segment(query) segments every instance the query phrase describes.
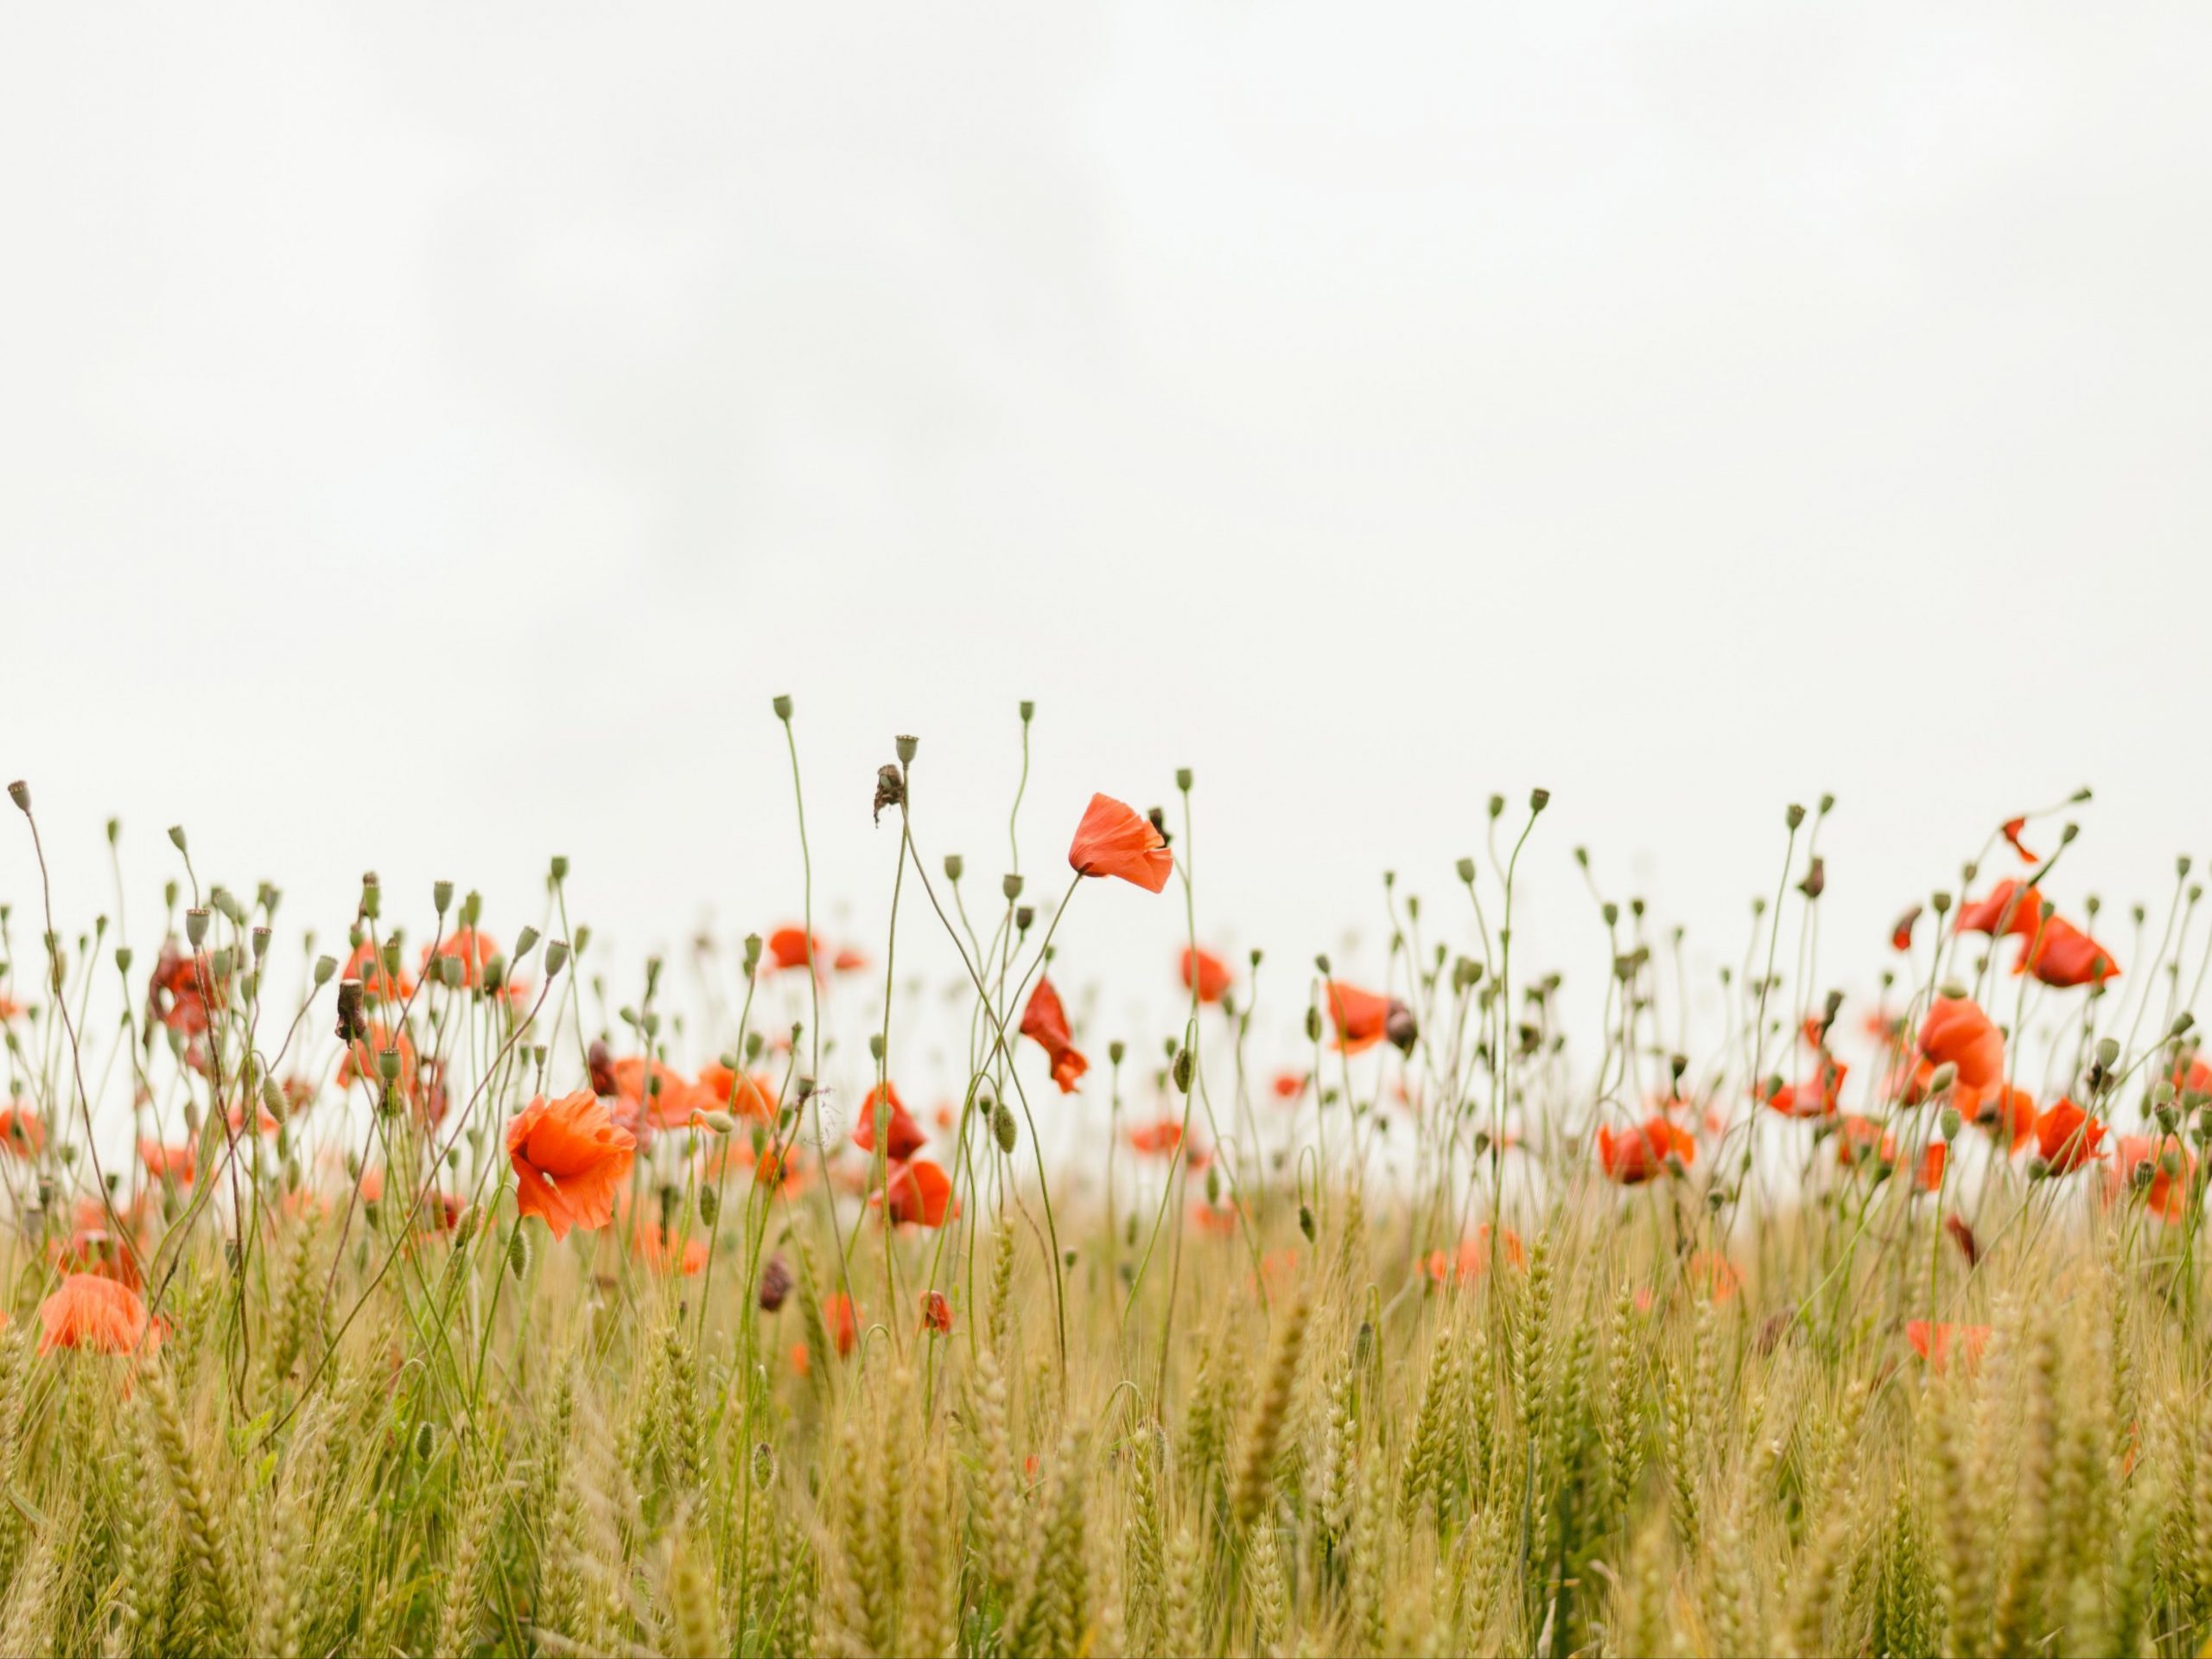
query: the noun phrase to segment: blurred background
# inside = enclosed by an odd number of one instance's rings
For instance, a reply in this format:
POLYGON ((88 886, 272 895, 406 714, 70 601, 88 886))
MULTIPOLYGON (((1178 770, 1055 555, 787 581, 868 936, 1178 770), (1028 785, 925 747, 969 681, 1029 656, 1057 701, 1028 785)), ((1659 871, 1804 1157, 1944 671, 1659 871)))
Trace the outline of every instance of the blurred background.
MULTIPOLYGON (((927 859, 961 851, 982 895, 1007 866, 1023 697, 1038 705, 1020 856, 1046 894, 1089 792, 1173 804, 1174 768, 1195 769, 1198 930, 1219 946, 1271 952, 1275 1029, 1294 1025, 1313 950, 1379 972, 1388 868, 1456 945, 1468 934, 1452 861, 1483 845, 1487 796, 1554 792, 1524 862, 1526 949, 1594 995, 1609 952, 1569 849, 1586 843, 1599 888, 1687 926, 1694 974, 1744 953, 1750 896, 1777 885, 1784 804, 1833 791, 1821 982, 1868 983, 1896 911, 1955 876, 2000 819, 2096 786, 2056 894, 2164 905, 2177 852, 2212 850, 2207 760, 2212 113, 2202 95, 2212 13, 2012 7, 1544 4, 1034 8, 15 8, 0 33, 0 772, 35 789, 65 931, 114 906, 102 823, 117 814, 134 944, 150 961, 172 822, 188 825, 203 879, 284 886, 288 919, 340 935, 369 867, 423 937, 434 878, 482 890, 495 934, 538 918, 547 855, 562 853, 613 965, 797 917, 801 863, 775 694, 794 697, 824 931, 880 952, 897 843, 868 804, 894 733, 916 733, 915 825, 927 859)), ((1099 883, 1063 925, 1061 979, 1097 988, 1090 1041, 1166 1029, 1180 904, 1099 883)), ((35 940, 36 867, 12 813, 0 849, 19 950, 35 940)), ((941 976, 957 964, 922 908, 903 912, 900 960, 941 976)))

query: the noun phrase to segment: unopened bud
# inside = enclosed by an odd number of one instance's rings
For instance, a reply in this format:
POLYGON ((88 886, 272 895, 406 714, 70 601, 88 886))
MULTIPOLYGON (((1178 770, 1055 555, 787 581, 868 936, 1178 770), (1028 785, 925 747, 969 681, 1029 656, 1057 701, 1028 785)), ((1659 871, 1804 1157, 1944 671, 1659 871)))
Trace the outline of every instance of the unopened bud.
POLYGON ((961 854, 946 854, 944 860, 944 869, 948 880, 956 883, 961 879, 964 872, 964 861, 961 854))
POLYGON ((1187 1095, 1192 1088, 1195 1073, 1194 1054, 1188 1047, 1181 1047, 1177 1051, 1173 1067, 1173 1077, 1178 1092, 1187 1095))
POLYGON ((992 1112, 992 1128, 995 1137, 1002 1153, 1011 1155, 1018 1143, 1018 1125, 1012 1111, 1001 1099, 995 1103, 992 1112))

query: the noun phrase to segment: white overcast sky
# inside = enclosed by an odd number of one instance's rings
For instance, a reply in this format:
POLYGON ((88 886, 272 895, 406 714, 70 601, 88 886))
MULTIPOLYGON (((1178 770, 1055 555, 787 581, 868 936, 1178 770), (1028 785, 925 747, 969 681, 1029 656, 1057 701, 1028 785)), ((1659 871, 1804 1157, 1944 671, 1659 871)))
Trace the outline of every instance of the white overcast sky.
MULTIPOLYGON (((1122 7, 15 7, 0 38, 0 772, 32 780, 71 929, 109 903, 99 824, 118 812, 140 919, 175 862, 161 829, 187 823, 207 875, 285 885, 293 918, 340 929, 364 867, 418 909, 436 875, 479 887, 509 934, 560 850, 602 936, 632 951, 792 914, 798 862, 772 695, 797 698, 823 896, 870 935, 885 911, 893 844, 865 809, 894 732, 918 733, 921 836, 995 884, 1017 758, 1016 700, 1039 702, 1024 861, 1049 872, 1091 789, 1150 804, 1197 769, 1203 931, 1294 965, 1359 927, 1372 966, 1383 868, 1459 921, 1450 862, 1478 844, 1487 794, 1555 793, 1532 856, 1531 950, 1592 981, 1605 960, 1567 851, 1587 842, 1610 893, 1642 892, 1718 959, 1740 951, 1749 894, 1773 883, 1783 802, 1834 790, 1827 961, 1865 976, 1895 910, 1947 879, 1998 818, 2096 785, 2060 895, 2163 900, 2177 851, 2212 849, 2210 709, 2212 15, 2200 9, 1726 4, 1317 6, 1175 3, 1122 7)), ((1177 907, 1122 889, 1086 893, 1064 933, 1068 978, 1104 981, 1103 1026, 1164 990, 1177 907)), ((19 825, 0 834, 0 893, 29 909, 35 876, 19 825)))

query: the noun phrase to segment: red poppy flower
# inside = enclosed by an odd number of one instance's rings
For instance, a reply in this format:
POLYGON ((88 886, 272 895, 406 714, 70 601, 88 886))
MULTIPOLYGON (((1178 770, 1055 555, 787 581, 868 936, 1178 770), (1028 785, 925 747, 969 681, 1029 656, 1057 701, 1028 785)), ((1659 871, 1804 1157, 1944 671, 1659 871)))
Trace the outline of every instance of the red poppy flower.
POLYGON ((479 929, 464 925, 422 953, 420 966, 426 975, 434 962, 452 959, 461 964, 462 984, 472 990, 482 987, 484 969, 499 954, 496 942, 479 929))
POLYGON ((2121 971, 2110 952, 2077 928, 2055 916, 2044 923, 2031 947, 2014 967, 2013 974, 2031 973, 2042 982, 2056 987, 2074 988, 2117 978, 2121 971))
POLYGON ((1907 1321, 1906 1332, 1910 1344, 1927 1362, 1931 1371, 1940 1373, 1945 1370, 1955 1347, 1969 1367, 1978 1363, 1993 1332, 1990 1325, 1934 1323, 1923 1319, 1907 1321))
POLYGON ((822 1304, 823 1319, 839 1355, 848 1357, 857 1344, 858 1331, 855 1309, 850 1297, 839 1291, 824 1299, 822 1304))
MULTIPOLYGON (((1942 1188, 1948 1156, 1947 1143, 1931 1139, 1923 1150, 1916 1183, 1923 1191, 1935 1192, 1942 1188)), ((1900 1148, 1893 1133, 1884 1133, 1879 1148, 1880 1160, 1885 1165, 1893 1166, 1899 1162, 1900 1148)))
POLYGON ((353 979, 361 982, 365 997, 370 1001, 390 1000, 404 1001, 413 995, 416 988, 414 979, 403 971, 395 976, 388 972, 373 941, 365 938, 353 950, 339 976, 341 980, 353 979))
MULTIPOLYGON (((1182 1144, 1183 1132, 1181 1124, 1173 1118, 1163 1118, 1153 1123, 1133 1127, 1126 1132, 1128 1143, 1138 1153, 1152 1155, 1172 1156, 1182 1144)), ((1199 1166, 1198 1154, 1193 1153, 1193 1166, 1199 1166)))
POLYGON ((1173 868, 1173 856, 1156 827, 1125 804, 1102 794, 1094 794, 1077 830, 1067 856, 1071 868, 1082 875, 1120 878, 1154 893, 1163 890, 1173 868))
POLYGON ((2001 828, 2001 834, 2024 861, 2031 864, 2039 861, 2038 855, 2027 848, 2021 838, 2026 820, 2024 817, 2016 817, 2005 822, 2001 828))
POLYGON ((696 1085, 710 1109, 723 1109, 742 1117, 766 1122, 774 1116, 775 1084, 768 1078, 747 1075, 714 1062, 700 1069, 696 1085))
POLYGON ((1607 1178, 1622 1185, 1639 1185, 1667 1173, 1667 1160, 1671 1154, 1685 1165, 1694 1161, 1695 1144, 1692 1135, 1662 1115, 1655 1115, 1640 1125, 1618 1134, 1604 1124, 1597 1130, 1596 1143, 1601 1165, 1607 1178))
POLYGON ((1918 1041, 1921 1052, 1935 1065, 1953 1064, 1959 1081, 1979 1091, 2000 1082, 2004 1065, 2004 1041, 2001 1033, 1979 1007, 1969 999, 1939 997, 1934 1001, 1923 1024, 1918 1041))
POLYGON ((2117 1156, 2107 1167, 2105 1179, 2107 1199, 2118 1199, 2132 1190, 2136 1169, 2147 1166, 2152 1169, 2145 1200, 2148 1210, 2170 1224, 2179 1224, 2186 1219, 2196 1160, 2176 1135, 2167 1135, 2162 1141, 2150 1135, 2133 1135, 2116 1137, 2117 1156))
POLYGON ((833 971, 842 974, 856 972, 866 969, 869 964, 869 959, 865 953, 856 947, 846 946, 838 948, 830 964, 833 971))
POLYGON ((1994 937, 2008 935, 2024 936, 2034 933, 2040 915, 2042 899, 2039 890, 2009 878, 1997 883, 1983 899, 1961 905, 1953 930, 1957 933, 1977 932, 1994 937))
POLYGON ((2032 1095, 2026 1090, 1999 1084, 1979 1090, 1959 1085, 1954 1089, 1952 1103, 1967 1122, 1976 1124, 2010 1151, 2017 1151, 2034 1132, 2037 1115, 2032 1095))
POLYGON ((20 1160, 29 1160, 36 1155, 45 1145, 46 1129, 42 1121, 31 1108, 21 1102, 0 1109, 0 1147, 20 1160))
POLYGON ((181 1185, 188 1185, 194 1179, 196 1170, 196 1147, 191 1143, 167 1145, 151 1138, 141 1137, 138 1141, 139 1156, 149 1177, 157 1179, 168 1179, 181 1185))
POLYGON ((766 940, 767 956, 776 969, 803 969, 812 960, 819 963, 826 957, 827 950, 818 935, 810 936, 802 927, 788 925, 773 930, 766 940))
POLYGON ((875 1123, 880 1100, 887 1099, 889 1116, 886 1137, 887 1159, 893 1163, 901 1163, 912 1158, 927 1142, 927 1136, 900 1102, 893 1084, 887 1084, 871 1090, 864 1101, 850 1137, 854 1145, 864 1152, 874 1152, 875 1123))
POLYGON ((921 1159, 893 1167, 885 1192, 870 1198, 871 1206, 883 1207, 891 1221, 917 1224, 933 1229, 942 1227, 949 1214, 957 1216, 958 1207, 952 1197, 951 1184, 944 1171, 934 1162, 921 1159))
POLYGON ((1226 963, 1209 950, 1185 947, 1179 958, 1179 976, 1185 988, 1194 988, 1200 1003, 1218 1003, 1232 985, 1232 973, 1226 963))
POLYGON ((2046 1109, 2037 1118, 2036 1130, 2039 1154, 2053 1175, 2066 1175, 2103 1156, 2102 1142, 2107 1128, 2069 1099, 2063 1098, 2046 1109))
POLYGON ((1781 1084, 1767 1095, 1764 1103, 1782 1115, 1799 1118, 1816 1118, 1834 1115, 1838 1109, 1841 1084, 1850 1068, 1823 1051, 1814 1078, 1795 1085, 1781 1084))
POLYGON ((921 1296, 921 1317, 923 1328, 939 1334, 949 1334, 953 1331, 954 1318, 949 1301, 942 1293, 931 1289, 921 1296))
POLYGON ((1026 1007, 1020 1029, 1020 1034, 1039 1042, 1050 1058, 1052 1078, 1064 1094, 1074 1092, 1077 1080, 1088 1071, 1088 1060, 1073 1047, 1063 1003, 1048 978, 1040 977, 1026 1007))
POLYGON ((1361 1052, 1382 1039, 1386 1033, 1391 1005, 1390 999, 1331 980, 1325 987, 1328 1012, 1336 1032, 1335 1046, 1348 1054, 1361 1052))
POLYGON ((1278 1099, 1286 1102, 1294 1102, 1302 1096, 1308 1080, 1306 1075, 1296 1071, 1286 1071, 1275 1074, 1271 1084, 1272 1091, 1278 1099))
POLYGON ((586 1090, 552 1101, 538 1096, 508 1125, 505 1145, 518 1179, 518 1213, 543 1216, 556 1241, 574 1226, 594 1231, 611 1220, 615 1192, 632 1168, 637 1144, 632 1135, 614 1124, 607 1104, 586 1090))
POLYGON ((42 1331, 37 1351, 42 1355, 57 1347, 94 1350, 112 1354, 130 1353, 143 1344, 149 1354, 160 1346, 161 1326, 149 1325, 143 1300, 136 1291, 111 1279, 92 1273, 73 1273, 63 1279, 59 1287, 42 1301, 39 1311, 42 1331))

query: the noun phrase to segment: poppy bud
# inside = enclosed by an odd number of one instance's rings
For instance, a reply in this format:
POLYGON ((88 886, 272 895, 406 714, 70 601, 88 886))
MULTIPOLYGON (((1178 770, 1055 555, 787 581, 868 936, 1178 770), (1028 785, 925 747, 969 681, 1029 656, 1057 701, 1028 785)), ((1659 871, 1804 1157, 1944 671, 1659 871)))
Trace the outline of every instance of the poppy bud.
POLYGON ((2050 1166, 2048 1161, 2040 1156, 2036 1156, 2030 1159, 2027 1167, 2028 1177, 2032 1181, 2037 1181, 2049 1178, 2050 1166))
POLYGON ((2193 1013, 2185 1011, 2176 1017, 2170 1027, 2168 1035, 2171 1038, 2178 1038, 2185 1034, 2196 1023, 2193 1013))
POLYGON ((1832 810, 1835 804, 1835 796, 1831 792, 1824 792, 1819 798, 1817 809, 1820 815, 1824 816, 1832 810))
POLYGON ((2100 1067, 2108 1071, 2117 1063, 2120 1052, 2119 1042, 2111 1037, 2105 1037, 2098 1041, 2095 1051, 2096 1063, 2100 1067))
POLYGON ((1802 826, 1805 817, 1805 810, 1801 804, 1791 804, 1786 808, 1785 819, 1787 828, 1793 831, 1802 826))
POLYGON ((772 1253, 763 1267, 758 1293, 758 1302, 761 1309, 771 1313, 778 1312, 785 1302, 793 1286, 793 1274, 785 1259, 780 1252, 772 1253))
POLYGON ((1310 1243, 1314 1242, 1316 1237, 1316 1224, 1313 1211, 1309 1205, 1301 1203, 1299 1211, 1299 1224, 1301 1231, 1310 1243))
POLYGON ((1175 775, 1176 786, 1180 792, 1186 793, 1192 789, 1193 781, 1193 773, 1192 769, 1186 766, 1177 769, 1175 775))
POLYGON ((1946 1062, 1936 1067, 1930 1077, 1928 1090, 1930 1095, 1940 1095, 1949 1091, 1956 1079, 1957 1068, 1955 1063, 1946 1062))
POLYGON ((1309 1006, 1306 1016, 1306 1036, 1310 1042, 1319 1042, 1321 1033, 1321 1016, 1318 1008, 1309 1006))
POLYGON ((956 883, 961 879, 964 870, 964 861, 961 854, 947 854, 944 860, 944 868, 945 875, 950 881, 956 883))
POLYGON ((1207 1203, 1211 1205, 1218 1205, 1220 1197, 1219 1166, 1215 1164, 1209 1164, 1206 1172, 1205 1188, 1207 1203))
POLYGON ((2154 1116, 2161 1131, 2168 1135, 2176 1133, 2179 1122, 2179 1112, 2171 1103, 2162 1103, 2154 1109, 2154 1116))
POLYGON ((283 1089, 273 1077, 264 1077, 262 1082, 261 1091, 263 1104, 270 1117, 281 1126, 286 1121, 288 1104, 283 1089))
POLYGON ((1418 1027, 1416 1020, 1411 1010, 1402 1001, 1393 999, 1389 1004, 1385 1023, 1385 1034, 1388 1040, 1403 1054, 1409 1055, 1418 1036, 1418 1027))
POLYGON ((1010 904, 1020 897, 1023 887, 1023 878, 1018 874, 1007 874, 1002 877, 1001 887, 1003 896, 1010 904))
POLYGON ((550 879, 556 884, 564 880, 569 870, 569 859, 565 855, 557 855, 551 857, 549 866, 550 879))
POLYGON ((775 718, 787 724, 792 716, 792 700, 789 695, 779 695, 772 698, 772 707, 775 718))
POLYGON ((1961 1115, 1955 1106, 1945 1106, 1940 1115, 1939 1122, 1943 1140, 1948 1142, 1955 1140, 1960 1132, 1961 1115))
POLYGON ((1108 1054, 1109 1064, 1117 1066, 1122 1062, 1126 1052, 1126 1045, 1122 1039, 1116 1039, 1109 1041, 1108 1047, 1108 1054))
POLYGON ((115 961, 119 973, 128 976, 134 960, 134 953, 129 946, 118 946, 115 952, 115 961))
POLYGON ((702 1224, 711 1229, 715 1225, 719 1212, 720 1197, 718 1189, 712 1185, 702 1185, 698 1195, 697 1206, 702 1224))
POLYGON ((1472 988, 1480 980, 1483 969, 1480 963, 1467 957, 1460 956, 1455 961, 1453 966, 1453 984, 1456 990, 1463 993, 1472 988))
POLYGON ((1013 1113, 1001 1099, 993 1105, 991 1120, 993 1133, 1002 1153, 1011 1155, 1018 1142, 1018 1127, 1013 1113))
POLYGON ((1014 918, 1018 931, 1024 933, 1033 925, 1035 918, 1034 906, 1022 906, 1016 908, 1014 918))
POLYGON ((1375 1345, 1375 1329, 1370 1320, 1363 1319, 1355 1334, 1353 1361, 1355 1366, 1364 1366, 1373 1355, 1375 1345))
POLYGON ((464 976, 463 963, 458 957, 442 956, 434 959, 435 970, 441 982, 449 988, 458 988, 462 982, 464 976))
POLYGON ((2147 1189, 2156 1177, 2158 1171, 2149 1161, 2138 1163, 2130 1172, 2129 1179, 2132 1186, 2138 1191, 2147 1189))
POLYGON ((1190 1092, 1194 1078, 1194 1058, 1190 1048, 1178 1048, 1173 1065, 1173 1077, 1178 1091, 1186 1095, 1190 1092))
POLYGON ((1529 810, 1532 815, 1540 814, 1548 806, 1551 792, 1547 789, 1539 787, 1532 790, 1529 798, 1529 810))
POLYGON ((2068 843, 2077 837, 2079 831, 2079 825, 2070 822, 2062 826, 2059 838, 2062 844, 2068 843))
POLYGON ((1035 705, 1033 700, 1022 700, 1019 705, 1019 713, 1021 721, 1026 725, 1031 722, 1033 717, 1035 705))
POLYGON ((547 943, 545 953, 545 968, 549 976, 557 976, 566 963, 569 957, 569 947, 565 941, 553 940, 547 943))

